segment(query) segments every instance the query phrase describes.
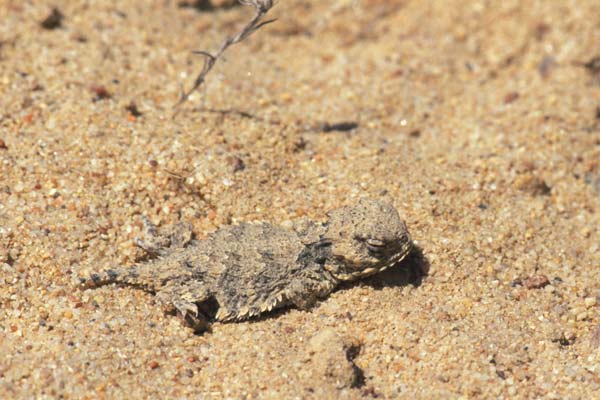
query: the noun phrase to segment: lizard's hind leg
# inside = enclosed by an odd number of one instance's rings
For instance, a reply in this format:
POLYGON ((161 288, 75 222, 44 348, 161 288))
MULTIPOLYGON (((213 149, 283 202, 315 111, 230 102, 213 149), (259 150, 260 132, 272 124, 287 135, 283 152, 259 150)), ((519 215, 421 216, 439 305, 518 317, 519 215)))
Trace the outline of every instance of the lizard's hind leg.
POLYGON ((197 333, 205 331, 210 327, 210 321, 215 316, 217 304, 207 285, 199 281, 194 281, 187 279, 177 279, 170 282, 156 293, 156 301, 166 313, 175 314, 182 318, 186 325, 190 326, 197 333))

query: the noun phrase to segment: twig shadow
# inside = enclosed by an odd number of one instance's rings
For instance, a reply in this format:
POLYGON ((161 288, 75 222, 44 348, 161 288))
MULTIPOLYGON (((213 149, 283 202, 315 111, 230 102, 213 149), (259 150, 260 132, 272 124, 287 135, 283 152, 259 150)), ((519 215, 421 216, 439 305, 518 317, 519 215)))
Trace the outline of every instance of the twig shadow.
POLYGON ((220 109, 199 107, 194 109, 195 112, 220 115, 222 119, 223 118, 233 115, 241 118, 255 120, 255 121, 264 122, 273 125, 278 125, 281 123, 278 121, 266 119, 246 111, 235 109, 220 109))

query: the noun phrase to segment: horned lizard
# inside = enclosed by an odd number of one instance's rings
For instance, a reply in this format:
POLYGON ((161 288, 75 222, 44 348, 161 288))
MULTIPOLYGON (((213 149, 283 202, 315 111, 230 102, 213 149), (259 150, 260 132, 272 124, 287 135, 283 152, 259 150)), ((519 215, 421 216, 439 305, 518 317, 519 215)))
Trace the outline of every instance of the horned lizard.
POLYGON ((170 226, 159 234, 154 226, 146 219, 147 232, 145 240, 137 239, 135 243, 155 258, 129 267, 121 267, 92 274, 87 278, 80 278, 81 286, 88 288, 114 283, 138 287, 155 294, 156 301, 165 311, 178 314, 196 331, 206 330, 210 320, 225 321, 237 321, 247 319, 283 306, 293 306, 306 309, 332 292, 340 282, 350 281, 382 271, 404 259, 412 248, 412 241, 405 225, 392 205, 379 200, 363 199, 354 207, 344 207, 330 212, 325 223, 307 221, 294 229, 290 229, 266 223, 246 223, 223 227, 202 240, 194 240, 190 223, 181 223, 170 226))

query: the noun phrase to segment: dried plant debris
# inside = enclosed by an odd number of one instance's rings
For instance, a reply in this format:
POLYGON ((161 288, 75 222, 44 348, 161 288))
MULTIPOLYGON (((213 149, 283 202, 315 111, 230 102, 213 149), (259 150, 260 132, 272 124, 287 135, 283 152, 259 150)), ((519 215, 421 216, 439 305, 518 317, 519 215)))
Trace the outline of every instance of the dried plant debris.
POLYGON ((320 224, 309 221, 293 230, 265 223, 247 223, 222 228, 203 240, 194 240, 190 223, 176 224, 159 234, 154 226, 147 220, 147 239, 135 241, 137 245, 156 258, 127 268, 120 267, 93 274, 80 280, 84 288, 88 288, 115 283, 141 288, 156 294, 156 301, 166 312, 177 314, 197 332, 206 330, 210 321, 237 321, 255 317, 272 310, 290 305, 305 309, 309 308, 319 299, 325 298, 342 282, 359 279, 387 269, 403 260, 413 249, 412 241, 404 223, 393 206, 378 200, 363 199, 354 207, 344 207, 331 212, 326 223, 320 224))
POLYGON ((340 132, 344 132, 351 131, 358 128, 358 123, 353 121, 344 121, 342 122, 332 123, 324 122, 320 127, 323 132, 333 132, 335 131, 340 132))
POLYGON ((188 99, 190 95, 202 85, 207 75, 213 67, 216 62, 231 45, 239 43, 264 26, 275 21, 275 19, 263 20, 263 18, 274 5, 273 0, 238 0, 241 4, 254 7, 255 13, 252 19, 236 35, 226 38, 219 48, 214 54, 201 50, 193 53, 204 56, 204 63, 201 71, 197 76, 193 85, 188 91, 184 92, 175 107, 179 106, 188 99))

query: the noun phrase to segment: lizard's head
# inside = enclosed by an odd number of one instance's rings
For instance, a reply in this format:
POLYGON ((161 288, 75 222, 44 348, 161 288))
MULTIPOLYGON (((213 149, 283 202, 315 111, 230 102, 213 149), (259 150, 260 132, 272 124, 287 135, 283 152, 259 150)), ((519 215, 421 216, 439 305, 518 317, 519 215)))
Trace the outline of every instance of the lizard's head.
POLYGON ((363 199, 355 206, 338 209, 330 213, 326 231, 322 238, 321 242, 328 245, 330 253, 325 262, 325 268, 337 279, 347 281, 373 274, 386 269, 400 261, 409 254, 412 248, 412 242, 406 226, 393 206, 383 201, 368 199, 363 199))

